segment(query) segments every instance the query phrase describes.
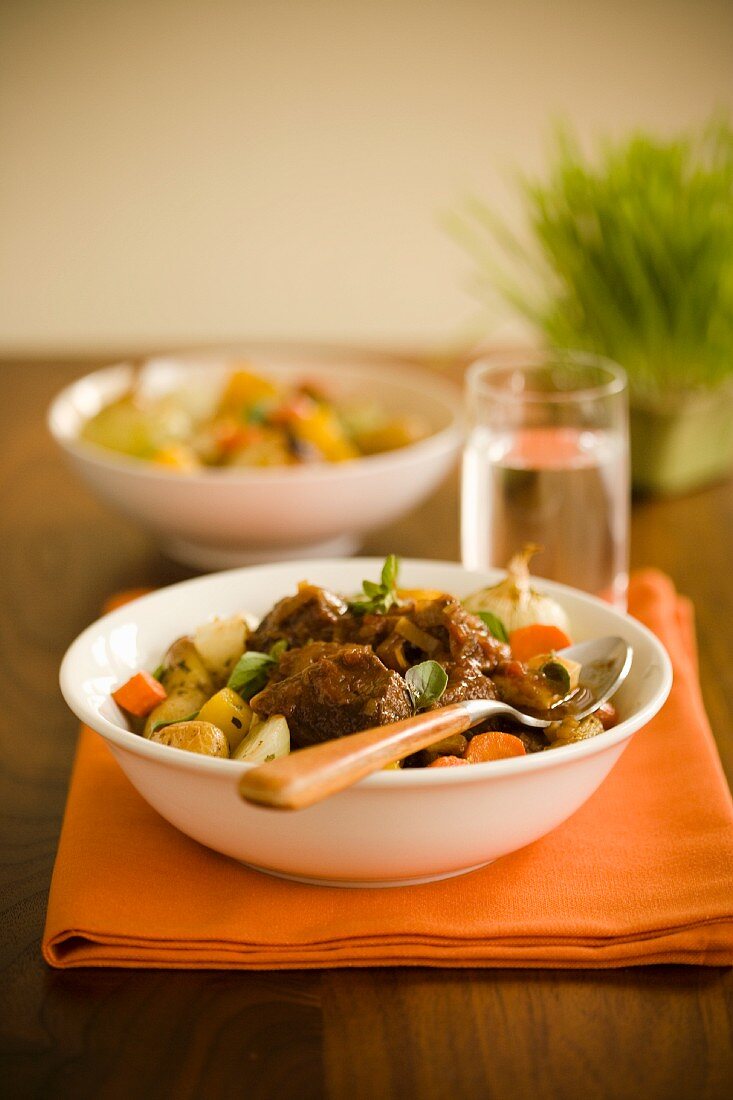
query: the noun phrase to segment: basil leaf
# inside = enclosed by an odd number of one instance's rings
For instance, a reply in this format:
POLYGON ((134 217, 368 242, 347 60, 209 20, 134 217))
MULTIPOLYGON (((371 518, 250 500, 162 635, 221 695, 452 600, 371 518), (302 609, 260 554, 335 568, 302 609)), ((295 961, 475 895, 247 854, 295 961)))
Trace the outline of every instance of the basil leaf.
POLYGON ((226 686, 239 694, 244 700, 248 700, 266 686, 270 670, 277 664, 281 655, 287 649, 288 643, 284 638, 273 645, 269 654, 257 651, 247 651, 240 658, 232 671, 226 686))
POLYGON ((281 639, 274 643, 269 652, 269 656, 277 663, 282 655, 288 648, 288 641, 285 639, 281 639))
POLYGON ((385 613, 398 601, 396 595, 393 591, 385 592, 385 593, 381 600, 381 606, 375 610, 385 613))
POLYGON ((239 694, 243 699, 248 700, 266 685, 269 671, 276 662, 267 654, 256 651, 250 651, 244 653, 233 669, 226 686, 239 694))
POLYGON ((399 567, 399 561, 395 554, 388 555, 382 568, 381 577, 382 586, 390 592, 394 592, 396 586, 399 567))
POLYGON ((177 724, 183 722, 191 721, 197 717, 199 712, 198 710, 188 715, 179 718, 159 720, 152 725, 150 732, 152 734, 158 730, 172 724, 177 724))
POLYGON ((509 640, 508 634, 504 625, 500 619, 496 615, 491 612, 485 611, 474 612, 481 620, 495 638, 500 641, 508 644, 509 640))
POLYGON ((379 613, 386 613, 393 604, 397 602, 396 586, 399 567, 399 559, 391 553, 385 560, 381 573, 381 584, 365 579, 363 583, 363 595, 356 598, 348 604, 350 609, 354 614, 379 613))
POLYGON ((439 700, 443 694, 447 685, 448 679, 445 669, 437 662, 433 660, 427 660, 409 669, 405 675, 405 681, 415 710, 423 710, 439 700))

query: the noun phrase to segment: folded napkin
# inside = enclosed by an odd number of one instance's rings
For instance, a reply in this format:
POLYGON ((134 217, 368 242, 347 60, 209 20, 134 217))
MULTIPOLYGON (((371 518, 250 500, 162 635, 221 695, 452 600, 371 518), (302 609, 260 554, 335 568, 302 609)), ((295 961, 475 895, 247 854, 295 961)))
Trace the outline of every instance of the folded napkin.
POLYGON ((100 966, 207 968, 300 968, 381 965, 556 967, 611 967, 654 963, 733 964, 733 807, 700 697, 691 606, 677 596, 669 579, 650 569, 633 576, 630 609, 660 637, 671 655, 676 679, 667 706, 631 743, 602 787, 567 823, 536 843, 477 872, 431 884, 389 889, 345 889, 301 885, 261 874, 200 846, 168 825, 136 793, 97 734, 82 730, 51 889, 43 946, 45 960, 57 967, 100 966))

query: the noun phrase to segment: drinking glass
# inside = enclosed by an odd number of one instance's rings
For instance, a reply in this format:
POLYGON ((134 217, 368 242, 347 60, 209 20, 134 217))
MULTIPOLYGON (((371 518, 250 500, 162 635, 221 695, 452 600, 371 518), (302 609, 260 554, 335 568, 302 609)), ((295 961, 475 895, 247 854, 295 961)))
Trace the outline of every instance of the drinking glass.
POLYGON ((589 354, 551 351, 489 355, 472 364, 466 376, 469 431, 463 459, 461 518, 462 561, 467 568, 505 567, 512 555, 529 542, 541 547, 530 568, 534 574, 565 583, 605 598, 620 610, 626 607, 628 577, 629 479, 627 390, 624 372, 615 363, 589 354))

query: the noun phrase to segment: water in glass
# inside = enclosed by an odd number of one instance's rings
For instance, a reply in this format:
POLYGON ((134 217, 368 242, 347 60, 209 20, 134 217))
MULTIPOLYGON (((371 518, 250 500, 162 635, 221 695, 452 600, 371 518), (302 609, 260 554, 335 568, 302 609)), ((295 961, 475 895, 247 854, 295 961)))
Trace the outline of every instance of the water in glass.
POLYGON ((617 606, 625 609, 627 582, 628 498, 627 444, 624 437, 609 430, 583 430, 567 427, 526 428, 504 433, 479 425, 472 430, 464 453, 462 500, 462 559, 471 570, 506 565, 512 554, 531 541, 543 547, 532 564, 533 572, 602 596, 617 606))

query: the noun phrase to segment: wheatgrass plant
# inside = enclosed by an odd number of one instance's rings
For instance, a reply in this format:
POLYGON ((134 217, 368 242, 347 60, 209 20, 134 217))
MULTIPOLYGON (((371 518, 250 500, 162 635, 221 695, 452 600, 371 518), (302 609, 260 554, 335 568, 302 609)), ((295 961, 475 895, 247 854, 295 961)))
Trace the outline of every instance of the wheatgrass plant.
POLYGON ((551 345, 597 352, 618 361, 628 371, 632 398, 653 400, 668 394, 712 388, 733 378, 733 129, 719 118, 698 131, 667 140, 640 133, 620 142, 603 144, 595 157, 586 156, 568 130, 557 133, 546 179, 519 179, 528 232, 523 236, 510 232, 493 210, 479 200, 470 200, 451 220, 451 231, 474 259, 476 282, 482 292, 498 293, 535 326, 551 345))

